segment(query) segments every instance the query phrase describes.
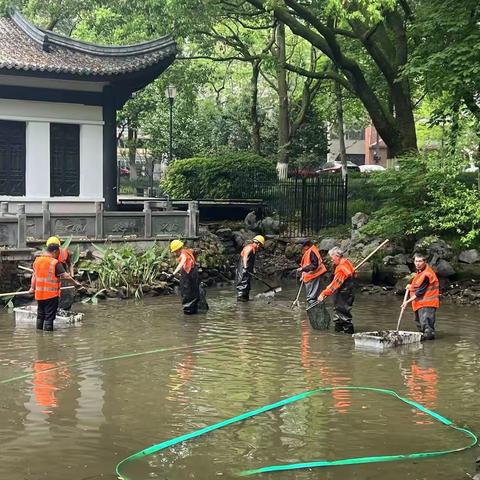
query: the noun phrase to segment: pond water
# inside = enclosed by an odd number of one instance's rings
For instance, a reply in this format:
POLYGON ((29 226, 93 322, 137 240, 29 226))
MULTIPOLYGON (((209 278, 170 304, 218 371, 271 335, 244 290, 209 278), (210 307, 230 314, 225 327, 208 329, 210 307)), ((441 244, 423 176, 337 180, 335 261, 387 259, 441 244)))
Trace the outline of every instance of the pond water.
MULTIPOLYGON (((355 349, 352 337, 310 330, 304 310, 292 311, 288 306, 296 291, 287 289, 272 303, 257 301, 236 305, 231 289, 209 290, 210 313, 193 317, 184 317, 177 296, 150 298, 138 304, 111 300, 96 306, 78 306, 87 316, 82 326, 57 329, 54 333, 38 332, 32 327, 16 327, 11 313, 0 312, 0 434, 2 450, 1 478, 12 480, 115 479, 115 465, 122 459, 150 445, 178 436, 304 391, 320 387, 353 385, 389 388, 475 431, 480 431, 480 393, 478 388, 480 369, 480 331, 478 309, 444 305, 438 315, 438 339, 408 350, 392 349, 380 354, 355 349)), ((394 398, 377 393, 338 390, 307 398, 126 464, 123 471, 130 480, 238 478, 238 471, 274 464, 447 449, 469 444, 469 439, 394 398)), ((474 473, 474 462, 480 451, 473 450, 433 459, 260 474, 249 478, 272 479, 338 480, 342 479, 395 480, 462 480, 474 473)), ((401 299, 358 295, 354 312, 356 331, 395 327, 401 299)), ((403 328, 414 329, 411 312, 404 319, 403 328)))

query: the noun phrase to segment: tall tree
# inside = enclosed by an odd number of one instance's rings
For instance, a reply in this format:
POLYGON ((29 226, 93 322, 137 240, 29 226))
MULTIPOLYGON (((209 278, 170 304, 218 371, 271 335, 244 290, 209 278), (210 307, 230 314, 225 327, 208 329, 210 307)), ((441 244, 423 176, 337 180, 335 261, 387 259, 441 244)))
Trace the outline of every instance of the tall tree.
MULTIPOLYGON (((400 74, 408 59, 408 49, 407 26, 412 16, 412 12, 407 0, 373 0, 367 3, 363 2, 334 0, 305 3, 294 0, 271 2, 267 0, 246 0, 261 11, 272 11, 276 18, 290 28, 293 33, 302 37, 327 56, 340 72, 328 71, 313 74, 308 72, 302 73, 319 78, 329 78, 337 81, 350 90, 362 101, 374 124, 390 150, 390 155, 394 156, 417 149, 417 145, 410 85, 408 79, 400 74), (360 44, 367 61, 359 61, 351 53, 360 44), (369 70, 374 63, 378 75, 373 81, 369 76, 369 70), (383 89, 376 87, 380 77, 383 89)), ((300 73, 300 69, 293 69, 300 73)))

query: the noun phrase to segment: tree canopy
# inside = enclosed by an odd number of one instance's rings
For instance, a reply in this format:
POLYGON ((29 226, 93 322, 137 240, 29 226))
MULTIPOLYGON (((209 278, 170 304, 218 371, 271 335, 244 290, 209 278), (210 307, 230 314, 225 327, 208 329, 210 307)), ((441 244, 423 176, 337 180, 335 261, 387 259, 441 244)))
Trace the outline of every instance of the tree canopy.
MULTIPOLYGON (((140 139, 158 159, 168 150, 168 104, 163 93, 167 84, 176 84, 178 91, 174 112, 175 137, 174 154, 176 158, 218 153, 228 150, 251 150, 258 154, 274 157, 285 165, 289 161, 314 155, 319 165, 326 158, 326 132, 337 120, 335 104, 338 90, 343 99, 347 126, 373 123, 388 147, 390 157, 414 152, 430 133, 454 150, 465 148, 478 152, 480 116, 480 5, 474 0, 445 1, 441 0, 223 0, 117 0, 15 0, 13 5, 42 27, 92 42, 104 44, 128 44, 148 40, 171 32, 177 40, 180 52, 177 60, 167 72, 128 102, 118 117, 119 127, 125 131, 133 152, 140 139), (431 130, 437 124, 441 129, 431 130)), ((0 0, 1 9, 7 8, 7 0, 0 0)))

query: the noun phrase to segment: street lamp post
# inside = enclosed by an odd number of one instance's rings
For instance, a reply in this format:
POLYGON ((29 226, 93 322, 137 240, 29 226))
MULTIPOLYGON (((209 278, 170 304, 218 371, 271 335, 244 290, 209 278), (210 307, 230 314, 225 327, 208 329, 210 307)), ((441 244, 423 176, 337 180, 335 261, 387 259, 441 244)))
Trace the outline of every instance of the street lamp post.
POLYGON ((168 164, 172 163, 172 156, 173 134, 173 106, 177 91, 175 85, 168 85, 165 91, 165 94, 168 99, 169 103, 169 147, 168 164))

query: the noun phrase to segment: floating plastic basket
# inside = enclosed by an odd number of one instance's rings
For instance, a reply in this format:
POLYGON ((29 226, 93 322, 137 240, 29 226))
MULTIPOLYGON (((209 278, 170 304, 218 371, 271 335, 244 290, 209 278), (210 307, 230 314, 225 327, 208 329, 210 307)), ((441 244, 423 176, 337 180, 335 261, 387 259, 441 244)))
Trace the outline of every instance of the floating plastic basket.
POLYGON ((410 344, 419 343, 422 341, 422 334, 419 332, 404 331, 388 330, 384 330, 380 331, 366 332, 357 333, 352 335, 354 339, 356 347, 379 350, 410 344))
MULTIPOLYGON (((14 308, 15 316, 16 323, 27 324, 36 324, 37 312, 37 306, 25 306, 23 307, 18 307, 14 308)), ((84 314, 82 313, 68 311, 62 310, 58 310, 55 321, 56 323, 69 324, 73 324, 79 322, 83 320, 84 314)))

